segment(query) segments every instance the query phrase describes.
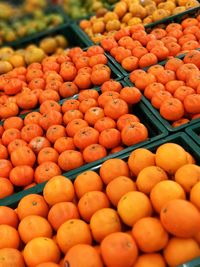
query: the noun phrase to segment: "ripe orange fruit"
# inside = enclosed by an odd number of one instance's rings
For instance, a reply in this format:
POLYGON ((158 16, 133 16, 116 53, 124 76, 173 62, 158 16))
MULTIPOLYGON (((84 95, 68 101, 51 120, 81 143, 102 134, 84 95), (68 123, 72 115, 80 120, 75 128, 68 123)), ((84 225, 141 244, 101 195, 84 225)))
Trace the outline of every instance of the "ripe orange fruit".
POLYGON ((52 236, 52 230, 51 226, 48 221, 44 218, 40 216, 34 215, 30 215, 21 220, 21 221, 18 228, 18 231, 21 239, 25 244, 32 240, 33 238, 40 237, 46 237, 51 238, 52 236))
POLYGON ((121 176, 117 177, 108 184, 106 188, 106 193, 109 199, 115 207, 118 203, 121 197, 125 194, 131 191, 136 191, 136 186, 134 181, 129 178, 125 176, 121 176))
POLYGON ((163 206, 161 211, 160 214, 160 218, 163 225, 168 232, 178 237, 184 238, 188 238, 192 237, 199 232, 200 228, 200 213, 198 209, 191 203, 188 201, 180 199, 175 199, 168 202, 163 206))
POLYGON ((110 203, 105 193, 104 193, 100 191, 92 191, 84 194, 80 199, 78 203, 78 209, 83 220, 87 222, 89 222, 93 214, 98 210, 105 208, 109 208, 110 204, 110 203))
POLYGON ((64 263, 65 262, 72 267, 94 267, 92 266, 99 267, 103 267, 103 264, 99 254, 98 253, 95 248, 89 245, 85 244, 79 244, 74 246, 67 252, 67 253, 64 259, 64 263))
POLYGON ((168 234, 167 232, 162 225, 160 221, 156 218, 149 217, 145 217, 137 221, 134 225, 132 230, 132 234, 139 248, 142 252, 151 253, 160 251, 162 249, 167 245, 168 241, 168 234))
POLYGON ((164 259, 161 254, 155 253, 149 253, 147 254, 143 254, 139 256, 134 265, 134 267, 156 267, 154 266, 159 267, 166 267, 166 264, 164 259))
POLYGON ((1 224, 3 225, 0 225, 0 237, 1 235, 0 242, 0 249, 5 248, 13 248, 18 249, 18 248, 20 244, 20 239, 19 234, 16 229, 11 226, 5 224, 1 224))
POLYGON ((130 155, 128 159, 128 165, 131 171, 134 176, 137 176, 141 170, 148 166, 154 166, 155 164, 155 154, 154 154, 150 151, 144 148, 141 148, 134 150, 130 155))
POLYGON ((200 208, 200 200, 199 196, 200 192, 200 182, 196 183, 193 187, 190 192, 190 202, 194 204, 199 210, 200 208))
POLYGON ((150 216, 152 213, 152 207, 149 199, 144 193, 136 191, 132 191, 127 193, 122 197, 118 203, 117 208, 117 210, 123 222, 127 225, 132 227, 138 220, 144 217, 150 216))
POLYGON ((101 254, 104 262, 106 266, 113 267, 117 266, 120 267, 124 267, 124 266, 128 267, 132 267, 137 258, 138 254, 138 249, 136 244, 134 240, 129 234, 120 232, 116 232, 109 235, 105 237, 101 243, 100 250, 101 248, 101 254))
POLYGON ((177 169, 186 164, 187 164, 187 159, 185 150, 179 145, 174 143, 167 143, 162 145, 157 149, 155 157, 156 165, 160 167, 170 174, 171 175, 173 175, 177 170, 177 169))
POLYGON ((181 185, 186 192, 190 192, 190 191, 195 184, 200 181, 200 167, 196 165, 192 164, 188 164, 184 165, 177 170, 175 174, 175 181, 181 185))
POLYGON ((119 217, 117 213, 114 209, 108 208, 104 208, 95 212, 91 218, 90 222, 90 226, 94 241, 100 242, 107 236, 112 233, 121 231, 121 223, 119 217))
POLYGON ((92 239, 89 227, 84 221, 77 219, 71 219, 62 224, 58 229, 56 239, 59 246, 63 253, 67 253, 68 250, 75 245, 80 244, 86 244, 90 245, 92 243, 92 239))
POLYGON ((0 266, 4 266, 8 267, 12 265, 14 266, 21 267, 25 267, 24 259, 23 258, 22 254, 19 250, 12 248, 4 248, 0 249, 0 266))
POLYGON ((161 210, 163 206, 164 205, 169 201, 173 199, 184 199, 186 198, 185 193, 182 187, 177 183, 171 180, 166 180, 158 183, 153 187, 150 193, 150 199, 154 209, 155 209, 156 212, 160 213, 161 210))
POLYGON ((0 206, 0 225, 3 224, 9 225, 15 228, 17 228, 19 221, 17 214, 12 208, 4 206, 0 206))
POLYGON ((61 176, 56 176, 49 180, 45 186, 43 192, 43 194, 44 198, 49 205, 53 205, 60 202, 67 201, 72 201, 74 197, 75 193, 74 192, 74 188, 72 183, 71 180, 70 180, 65 177, 60 175, 61 176))
POLYGON ((52 239, 44 237, 38 237, 31 240, 31 241, 27 243, 24 249, 23 254, 26 265, 31 266, 36 266, 41 263, 50 262, 48 261, 58 263, 60 259, 60 252, 58 247, 54 241, 52 239))
POLYGON ((190 261, 195 258, 200 256, 200 250, 198 244, 194 239, 190 238, 186 239, 181 238, 177 238, 173 237, 175 238, 171 238, 166 247, 164 250, 164 257, 166 261, 169 266, 178 266, 183 264, 187 262, 188 261, 190 261), (183 252, 184 250, 184 254, 183 252))
POLYGON ((92 171, 87 171, 83 172, 77 176, 74 182, 74 186, 75 192, 77 196, 79 199, 86 193, 92 191, 102 191, 103 187, 103 183, 100 177, 96 172, 92 171))
POLYGON ((158 183, 158 182, 169 179, 166 173, 162 168, 155 166, 148 166, 141 170, 138 175, 136 181, 136 183, 138 190, 146 194, 150 194, 151 191, 154 186, 158 183))

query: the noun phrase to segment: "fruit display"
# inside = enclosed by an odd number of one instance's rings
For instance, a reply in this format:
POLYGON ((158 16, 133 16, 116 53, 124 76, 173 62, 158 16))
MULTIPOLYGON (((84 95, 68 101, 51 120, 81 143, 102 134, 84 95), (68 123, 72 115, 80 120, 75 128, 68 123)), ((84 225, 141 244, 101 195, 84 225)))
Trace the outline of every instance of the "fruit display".
POLYGON ((25 67, 30 64, 34 62, 36 62, 41 63, 43 59, 49 55, 57 54, 61 54, 64 53, 64 48, 65 50, 68 46, 68 41, 64 35, 56 35, 54 36, 46 37, 41 40, 38 45, 28 45, 24 48, 17 49, 15 50, 11 47, 5 47, 0 48, 0 74, 4 74, 10 71, 14 68, 21 67, 25 67))
POLYGON ((68 16, 69 16, 73 19, 78 19, 89 16, 95 12, 103 12, 107 11, 106 8, 108 8, 109 9, 113 4, 117 2, 117 0, 76 0, 78 1, 70 0, 63 0, 62 3, 62 5, 64 9, 68 16))
MULTIPOLYGON (((0 198, 6 197, 33 184, 45 182, 55 175, 59 175, 81 167, 85 164, 97 161, 104 158, 111 153, 113 154, 147 140, 150 136, 144 117, 149 115, 140 108, 135 114, 134 110, 139 109, 135 105, 140 102, 141 94, 139 90, 134 87, 124 87, 118 82, 113 80, 109 80, 102 85, 101 92, 94 89, 82 90, 76 99, 69 99, 64 101, 62 105, 53 100, 44 100, 41 104, 39 110, 28 113, 23 119, 19 117, 12 117, 5 119, 1 127, 0 162, 0 183, 2 186, 0 193, 0 198), (7 184, 5 190, 3 190, 4 184, 7 184)), ((73 90, 73 84, 67 84, 73 90)))
POLYGON ((200 48, 200 15, 195 18, 187 18, 182 21, 181 24, 177 23, 171 23, 166 26, 166 29, 160 28, 155 28, 148 34, 145 30, 143 25, 136 25, 132 26, 128 29, 123 29, 119 31, 112 37, 108 37, 101 41, 101 44, 104 49, 109 52, 122 67, 126 72, 130 72, 136 69, 140 68, 144 68, 157 63, 171 57, 186 53, 189 51, 200 48))
POLYGON ((117 3, 112 11, 101 11, 97 12, 95 16, 93 16, 89 19, 85 19, 80 21, 80 26, 83 31, 89 36, 91 40, 95 43, 101 42, 106 36, 114 36, 115 33, 121 29, 127 28, 137 24, 142 24, 146 25, 163 19, 172 15, 178 14, 188 9, 199 6, 199 2, 196 0, 183 0, 177 1, 169 0, 165 1, 155 0, 146 0, 142 1, 138 0, 131 1, 127 0, 122 0, 117 3))
POLYGON ((23 197, 17 205, 15 210, 5 206, 0 206, 0 265, 9 266, 10 258, 15 266, 22 267, 45 267, 56 266, 64 267, 68 266, 73 267, 150 267, 177 267, 200 256, 200 203, 199 199, 200 189, 200 167, 190 153, 185 150, 181 145, 171 142, 161 144, 154 152, 144 148, 136 149, 129 154, 127 161, 117 158, 110 159, 104 162, 96 171, 90 170, 80 173, 73 182, 60 175, 55 176, 46 183, 42 195, 34 193, 23 197))
POLYGON ((27 36, 50 29, 55 28, 55 27, 64 23, 64 19, 63 15, 55 12, 46 13, 42 11, 38 11, 31 16, 28 16, 16 19, 8 22, 4 21, 0 21, 0 45, 7 43, 13 42, 27 36))
POLYGON ((200 51, 194 50, 189 52, 182 60, 178 58, 172 58, 168 60, 164 66, 160 65, 152 65, 147 71, 141 70, 136 70, 130 73, 130 81, 139 89, 143 92, 144 96, 149 100, 154 108, 159 110, 161 116, 166 120, 171 121, 173 128, 187 123, 191 120, 198 119, 200 116, 200 74, 199 69, 200 55, 200 51))
MULTIPOLYGON (((46 100, 53 100, 58 101, 65 98, 71 97, 79 92, 80 90, 87 89, 102 85, 105 82, 110 80, 111 77, 116 78, 108 64, 108 59, 104 54, 104 50, 99 46, 92 46, 85 51, 79 47, 66 50, 66 52, 59 55, 55 55, 46 57, 43 49, 37 48, 34 47, 27 52, 25 60, 30 65, 27 67, 17 67, 3 75, 0 76, 0 90, 2 90, 0 101, 1 106, 0 111, 0 118, 4 119, 11 116, 16 116, 22 111, 26 111, 34 109, 44 102, 46 100)), ((12 64, 7 63, 6 67, 12 64)))

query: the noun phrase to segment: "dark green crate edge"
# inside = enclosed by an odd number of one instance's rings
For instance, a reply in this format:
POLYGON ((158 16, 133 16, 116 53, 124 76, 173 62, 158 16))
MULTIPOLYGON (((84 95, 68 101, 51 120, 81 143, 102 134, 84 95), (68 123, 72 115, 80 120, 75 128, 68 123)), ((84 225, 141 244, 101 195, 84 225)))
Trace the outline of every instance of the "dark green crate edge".
MULTIPOLYGON (((172 127, 170 123, 161 116, 157 109, 156 109, 152 106, 150 102, 147 98, 143 96, 142 99, 144 103, 151 111, 154 115, 163 125, 170 133, 173 133, 184 130, 187 127, 197 123, 200 119, 196 119, 192 120, 189 122, 180 126, 176 127, 172 127)), ((129 76, 127 77, 125 77, 125 82, 130 86, 134 86, 134 84, 130 81, 129 76)), ((162 63, 166 62, 167 61, 163 61, 162 63)), ((161 64, 161 63, 162 62, 158 63, 161 64)))
POLYGON ((200 136, 198 135, 199 133, 200 135, 200 120, 199 122, 193 125, 186 128, 185 131, 197 144, 199 147, 200 145, 200 136), (198 129, 198 134, 197 134, 196 130, 197 131, 198 129))
MULTIPOLYGON (((79 173, 92 168, 101 164, 106 160, 112 158, 116 157, 120 157, 124 154, 130 153, 132 150, 141 147, 145 146, 168 136, 168 132, 162 124, 155 117, 149 110, 143 102, 142 101, 138 104, 143 111, 143 112, 148 118, 154 126, 154 127, 161 133, 152 137, 151 137, 145 141, 139 143, 130 147, 128 147, 123 150, 99 160, 88 164, 86 164, 79 168, 68 172, 63 174, 63 175, 72 179, 79 173)), ((12 206, 13 204, 13 199, 18 199, 18 201, 25 195, 33 192, 36 190, 37 193, 41 193, 45 183, 44 183, 36 185, 32 188, 25 190, 19 192, 12 195, 1 200, 0 201, 0 206, 4 205, 7 206, 12 206)), ((123 80, 119 82, 124 86, 128 86, 127 85, 123 80)), ((78 96, 78 94, 71 98, 72 99, 76 99, 78 96)), ((96 90, 100 91, 100 88, 96 88, 96 90)), ((64 100, 61 101, 64 102, 64 100)))

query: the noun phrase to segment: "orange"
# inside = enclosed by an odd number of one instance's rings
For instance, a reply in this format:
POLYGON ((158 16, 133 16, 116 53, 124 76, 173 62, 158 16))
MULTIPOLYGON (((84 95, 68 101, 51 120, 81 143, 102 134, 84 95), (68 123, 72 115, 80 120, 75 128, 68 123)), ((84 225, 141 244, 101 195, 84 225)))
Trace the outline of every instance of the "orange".
POLYGON ((78 203, 78 209, 83 220, 87 222, 89 222, 93 214, 98 210, 105 208, 109 208, 110 204, 109 200, 105 193, 104 193, 100 191, 90 191, 92 192, 88 192, 81 197, 78 203))
POLYGON ((78 175, 75 180, 74 183, 75 192, 78 198, 80 198, 86 193, 92 191, 102 191, 103 187, 103 183, 100 177, 96 172, 92 171, 85 171, 78 175))
POLYGON ((161 223, 157 218, 147 217, 139 220, 135 223, 132 230, 132 234, 139 248, 142 252, 150 253, 157 252, 164 248, 167 245, 168 241, 168 234, 166 230, 164 228, 161 223))
POLYGON ((74 246, 73 246, 67 253, 64 259, 64 262, 68 262, 66 263, 71 267, 103 267, 103 263, 100 257, 100 256, 94 247, 91 246, 86 244, 79 244, 74 246))
POLYGON ((176 199, 169 201, 164 205, 163 206, 160 215, 161 222, 167 231, 172 234, 178 237, 185 238, 190 238, 192 237, 200 231, 200 213, 198 209, 191 203, 188 201, 180 199, 176 199))
POLYGON ((71 180, 70 180, 65 177, 60 175, 61 176, 55 176, 47 182, 47 183, 44 188, 43 193, 44 198, 49 205, 53 205, 60 202, 67 201, 72 201, 74 197, 75 193, 74 192, 74 188, 72 183, 71 180))
POLYGON ((136 182, 136 183, 138 190, 146 194, 150 194, 151 190, 158 182, 169 179, 166 173, 162 168, 155 166, 148 166, 150 167, 146 167, 140 171, 137 177, 136 182))
POLYGON ((144 193, 135 191, 132 191, 127 193, 122 197, 118 203, 117 208, 117 210, 123 222, 127 225, 132 227, 138 220, 144 217, 150 216, 152 213, 152 207, 149 199, 144 193))
POLYGON ((19 234, 16 229, 8 225, 3 224, 1 225, 0 226, 0 237, 1 235, 0 242, 0 249, 5 248, 13 248, 18 249, 18 248, 20 244, 20 239, 19 234))
POLYGON ((113 267, 124 267, 124 266, 128 267, 132 267, 137 258, 138 254, 138 249, 136 244, 134 240, 129 234, 120 232, 116 232, 109 235, 105 237, 101 243, 100 250, 101 248, 101 254, 104 262, 106 266, 113 267))
POLYGON ((112 233, 121 231, 121 223, 119 217, 117 213, 114 209, 108 208, 103 208, 103 209, 96 211, 91 218, 90 222, 90 226, 94 241, 100 242, 108 235, 112 233))
POLYGON ((141 170, 148 166, 154 166, 155 164, 155 155, 150 151, 144 148, 140 148, 135 150, 130 154, 130 155, 128 159, 128 165, 131 171, 134 176, 137 176, 141 170))
POLYGON ((4 206, 0 206, 0 225, 3 224, 9 225, 15 228, 17 228, 19 221, 17 214, 12 208, 4 206))
POLYGON ((62 224, 58 229, 56 239, 59 246, 63 253, 67 253, 68 250, 75 245, 80 244, 86 244, 90 245, 92 243, 92 239, 89 227, 84 221, 77 219, 71 219, 62 224))
POLYGON ((162 145, 157 149, 155 157, 156 165, 162 168, 171 175, 173 175, 177 170, 179 168, 187 163, 187 159, 185 150, 179 145, 174 143, 167 143, 162 145))
POLYGON ((115 207, 118 203, 121 197, 125 194, 131 191, 136 191, 136 187, 135 182, 128 177, 124 176, 121 176, 117 177, 108 184, 106 188, 106 193, 109 199, 115 207))
POLYGON ((200 200, 199 196, 200 192, 200 182, 199 182, 195 184, 192 188, 190 192, 190 202, 194 204, 199 210, 200 208, 200 200))
POLYGON ((140 255, 134 265, 134 267, 156 267, 154 266, 159 267, 166 267, 166 264, 164 259, 161 254, 155 253, 147 253, 149 254, 144 254, 140 255))
POLYGON ((51 238, 52 236, 52 230, 51 226, 48 221, 44 218, 40 216, 34 215, 30 215, 21 220, 20 225, 19 223, 18 231, 21 239, 25 244, 27 243, 34 238, 39 237, 47 237, 51 238))
POLYGON ((156 184, 153 188, 150 193, 150 199, 154 209, 155 209, 156 212, 160 213, 161 210, 163 206, 164 205, 169 201, 173 199, 184 199, 186 198, 185 193, 183 189, 179 184, 175 182, 170 180, 165 180, 167 181, 162 181, 156 184))
POLYGON ((177 170, 175 174, 175 181, 181 185, 186 192, 190 192, 190 191, 195 184, 200 181, 200 167, 196 165, 192 164, 188 164, 184 165, 177 170))
POLYGON ((30 267, 34 267, 38 265, 39 264, 47 262, 53 262, 58 263, 60 259, 60 252, 58 247, 54 241, 52 239, 44 237, 38 237, 31 240, 31 241, 27 243, 24 249, 23 254, 26 265, 30 267))
POLYGON ((125 176, 129 177, 129 171, 128 164, 124 161, 120 159, 116 158, 114 158, 106 161, 101 165, 100 170, 100 174, 101 178, 105 184, 107 184, 115 178, 119 176, 125 176))
POLYGON ((164 257, 166 261, 169 266, 178 266, 183 264, 187 262, 188 261, 190 261, 195 258, 200 256, 200 249, 197 242, 194 239, 190 238, 186 239, 180 238, 171 238, 168 244, 164 250, 164 257))
POLYGON ((66 221, 72 219, 79 219, 79 213, 77 208, 75 204, 71 202, 61 202, 54 204, 50 209, 48 215, 48 220, 51 225, 53 228, 53 229, 57 231, 60 226, 66 221))
POLYGON ((52 262, 46 262, 44 263, 39 264, 35 267, 58 267, 61 266, 57 264, 52 262))
POLYGON ((25 265, 23 257, 21 252, 16 249, 12 248, 3 248, 1 249, 0 250, 0 266, 3 267, 10 267, 14 266, 21 267, 25 267, 25 265))

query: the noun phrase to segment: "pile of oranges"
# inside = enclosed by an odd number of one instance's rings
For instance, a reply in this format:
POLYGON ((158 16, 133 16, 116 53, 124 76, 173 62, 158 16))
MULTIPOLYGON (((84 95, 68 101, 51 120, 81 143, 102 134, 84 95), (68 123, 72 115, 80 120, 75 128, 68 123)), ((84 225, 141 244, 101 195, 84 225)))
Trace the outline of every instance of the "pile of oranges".
POLYGON ((90 88, 101 85, 106 81, 110 80, 112 72, 110 68, 107 64, 107 59, 104 54, 104 50, 99 46, 92 46, 85 51, 84 51, 79 47, 72 48, 65 53, 60 55, 55 55, 47 57, 40 63, 32 63, 27 68, 23 67, 18 67, 5 74, 0 76, 0 90, 3 91, 0 96, 0 119, 4 119, 9 117, 18 115, 21 111, 26 112, 36 108, 46 100, 53 100, 58 101, 65 98, 71 97, 76 94, 81 90, 90 88))
POLYGON ((199 73, 200 52, 196 50, 189 51, 182 61, 180 58, 172 58, 168 60, 164 66, 158 65, 151 66, 146 72, 143 70, 136 70, 130 73, 130 81, 135 84, 135 86, 143 92, 145 97, 151 101, 152 106, 159 110, 161 116, 168 121, 173 122, 172 126, 175 127, 179 126, 188 122, 192 119, 196 119, 200 117, 200 71, 199 73))
POLYGON ((56 267, 60 266, 81 267, 125 267, 174 267, 200 256, 200 203, 199 199, 200 189, 200 167, 195 164, 195 159, 179 145, 174 143, 166 143, 158 147, 154 153, 144 148, 134 150, 130 155, 127 162, 116 158, 105 161, 100 167, 98 172, 90 171, 83 172, 76 177, 74 183, 62 176, 56 176, 47 182, 43 191, 43 195, 31 194, 22 198, 15 210, 5 206, 0 206, 0 266, 8 266, 11 259, 14 266, 23 267, 56 267))
POLYGON ((153 65, 170 57, 175 56, 186 53, 191 50, 195 49, 200 48, 200 27, 200 15, 196 18, 188 18, 182 21, 181 24, 177 23, 172 23, 166 26, 166 29, 158 28, 153 29, 149 34, 146 32, 144 26, 141 24, 132 26, 128 28, 122 29, 115 33, 114 37, 108 37, 104 38, 101 42, 102 47, 107 51, 115 58, 117 62, 121 64, 126 71, 130 72, 138 68, 144 68, 153 65))

